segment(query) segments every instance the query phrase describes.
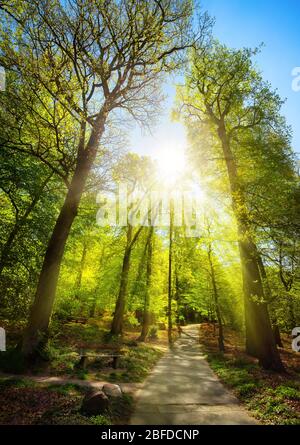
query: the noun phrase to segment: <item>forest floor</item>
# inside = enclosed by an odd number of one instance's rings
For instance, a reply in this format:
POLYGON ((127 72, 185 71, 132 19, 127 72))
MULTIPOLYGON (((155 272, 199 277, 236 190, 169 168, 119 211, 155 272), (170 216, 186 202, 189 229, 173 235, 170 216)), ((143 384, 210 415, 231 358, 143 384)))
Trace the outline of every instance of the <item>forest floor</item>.
MULTIPOLYGON (((128 326, 121 341, 115 339, 108 341, 108 335, 109 319, 102 318, 101 322, 96 319, 91 319, 86 323, 71 321, 59 328, 53 323, 50 340, 45 353, 45 359, 29 371, 14 353, 12 349, 8 351, 6 356, 2 358, 0 380, 0 405, 6 408, 0 412, 0 424, 123 424, 128 422, 134 407, 134 396, 143 381, 157 362, 167 350, 168 341, 166 330, 161 330, 151 339, 144 343, 136 341, 140 332, 135 328, 128 326), (83 416, 80 412, 80 408, 83 398, 88 391, 102 387, 107 382, 119 384, 123 391, 123 398, 116 403, 112 403, 107 413, 101 416, 89 417, 83 416), (96 354, 89 359, 84 369, 77 366, 82 352, 96 354), (114 370, 109 354, 116 351, 121 355, 114 370), (108 357, 101 357, 107 353, 108 357)), ((22 329, 12 330, 6 326, 7 332, 12 333, 8 338, 12 347, 19 339, 22 329)))
POLYGON ((241 335, 229 328, 225 328, 225 354, 220 353, 218 349, 217 330, 213 324, 203 323, 200 328, 200 342, 202 349, 207 354, 207 359, 211 367, 225 385, 232 390, 238 398, 257 420, 266 424, 300 424, 300 359, 299 354, 293 352, 291 348, 291 339, 283 335, 284 348, 279 348, 281 356, 287 370, 287 375, 264 370, 258 366, 257 361, 249 356, 244 351, 244 340, 241 335))
MULTIPOLYGON (((9 351, 0 364, 3 373, 0 377, 0 404, 6 408, 0 411, 0 424, 127 424, 134 410, 137 391, 160 359, 168 350, 167 330, 158 330, 157 337, 150 339, 145 343, 136 342, 140 331, 128 324, 122 342, 107 340, 110 320, 102 317, 101 321, 92 318, 86 323, 71 322, 52 324, 51 336, 44 361, 30 371, 24 370, 24 365, 9 351), (79 410, 84 396, 89 389, 101 387, 104 382, 112 382, 120 385, 124 391, 123 397, 117 404, 113 403, 105 415, 90 417, 83 416, 79 410), (101 358, 89 359, 85 370, 76 366, 83 351, 100 353, 117 350, 121 355, 117 368, 113 369, 111 361, 101 358)), ((200 330, 200 339, 201 347, 211 367, 221 380, 238 398, 260 423, 273 424, 300 424, 300 364, 299 355, 291 351, 291 341, 288 337, 284 338, 284 347, 280 352, 289 374, 285 375, 264 371, 257 365, 256 361, 243 352, 243 338, 236 332, 226 328, 225 333, 226 354, 218 353, 216 332, 213 324, 203 323, 200 330)), ((21 338, 22 326, 12 328, 7 326, 9 346, 13 346, 21 338)))

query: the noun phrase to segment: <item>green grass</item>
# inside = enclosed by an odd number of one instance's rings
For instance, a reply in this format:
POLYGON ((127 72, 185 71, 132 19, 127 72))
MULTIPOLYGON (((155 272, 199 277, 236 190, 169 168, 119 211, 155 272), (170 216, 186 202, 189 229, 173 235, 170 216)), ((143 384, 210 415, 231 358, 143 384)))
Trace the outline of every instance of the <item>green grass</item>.
POLYGON ((113 382, 140 382, 144 380, 158 360, 162 356, 162 352, 153 346, 146 344, 140 344, 133 339, 122 342, 119 337, 111 338, 108 330, 101 326, 95 323, 80 324, 72 323, 68 323, 63 328, 62 332, 58 333, 53 329, 51 338, 47 346, 46 354, 48 359, 48 363, 46 373, 50 374, 59 375, 67 374, 76 378, 87 380, 96 376, 96 378, 113 382), (75 368, 80 358, 79 351, 82 347, 92 352, 94 345, 102 345, 108 343, 110 348, 120 348, 121 354, 117 370, 109 372, 110 368, 106 359, 89 359, 87 367, 85 370, 75 368))
POLYGON ((9 388, 9 387, 22 388, 34 387, 36 385, 35 384, 32 380, 25 378, 12 378, 2 377, 4 378, 0 378, 0 389, 9 388))
POLYGON ((67 395, 71 395, 81 393, 85 393, 86 390, 87 389, 79 385, 72 383, 68 383, 64 384, 56 384, 46 385, 49 390, 57 392, 61 394, 67 395))
POLYGON ((155 348, 147 345, 141 345, 134 347, 127 347, 123 348, 123 356, 120 358, 119 367, 124 369, 124 372, 111 373, 110 378, 111 381, 129 382, 140 382, 144 380, 152 369, 159 359, 163 354, 162 352, 155 348))
POLYGON ((280 385, 282 386, 275 389, 269 388, 265 388, 260 394, 256 394, 248 403, 249 409, 253 411, 259 419, 265 423, 278 424, 300 424, 300 415, 295 410, 288 402, 293 400, 291 397, 299 399, 300 392, 294 393, 295 389, 291 392, 292 388, 280 385))
POLYGON ((267 424, 287 424, 300 425, 300 420, 299 403, 296 407, 295 402, 300 402, 300 383, 296 381, 288 380, 284 383, 270 387, 270 381, 261 377, 257 366, 242 359, 230 360, 218 353, 208 353, 207 358, 212 368, 216 373, 224 384, 233 390, 237 397, 244 403, 251 413, 254 416, 261 422, 267 424))
POLYGON ((89 418, 89 420, 92 424, 99 425, 111 425, 111 422, 109 418, 105 415, 100 415, 96 416, 93 416, 89 418))
POLYGON ((281 385, 276 388, 276 393, 281 396, 288 399, 298 401, 300 401, 300 394, 299 387, 297 388, 289 386, 288 386, 281 385))
POLYGON ((152 346, 143 344, 144 345, 132 346, 124 345, 121 349, 121 356, 118 363, 118 369, 109 371, 111 368, 107 366, 107 361, 102 361, 97 359, 93 360, 91 359, 85 369, 76 369, 75 365, 79 359, 79 355, 75 362, 73 358, 65 362, 61 359, 62 365, 58 365, 58 361, 55 357, 51 361, 51 374, 67 374, 82 380, 88 380, 95 377, 101 380, 106 380, 112 382, 142 382, 147 376, 159 359, 163 354, 160 350, 152 346))
MULTIPOLYGON (((61 376, 66 375, 83 380, 88 380, 96 378, 113 382, 142 382, 147 376, 159 359, 164 354, 158 348, 149 344, 142 344, 132 339, 119 339, 121 338, 110 339, 109 345, 106 345, 106 339, 107 329, 95 323, 80 324, 72 323, 67 323, 63 328, 61 332, 57 332, 55 323, 50 333, 50 338, 43 352, 43 360, 39 360, 30 371, 35 374, 54 375, 61 376), (102 346, 109 348, 115 348, 120 349, 121 356, 118 363, 118 369, 112 370, 109 359, 89 358, 85 369, 78 368, 77 365, 80 359, 80 349, 82 348, 93 353, 95 346, 102 346)), ((0 370, 2 364, 3 371, 17 373, 25 373, 24 364, 20 355, 17 351, 12 350, 2 356, 0 353, 0 370)))

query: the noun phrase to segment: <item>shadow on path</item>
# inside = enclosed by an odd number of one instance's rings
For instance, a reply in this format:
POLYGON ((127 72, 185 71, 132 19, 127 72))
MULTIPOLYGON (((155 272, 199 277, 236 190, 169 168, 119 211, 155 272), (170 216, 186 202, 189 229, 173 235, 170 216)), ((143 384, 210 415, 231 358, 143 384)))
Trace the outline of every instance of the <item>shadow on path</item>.
POLYGON ((257 423, 239 404, 238 400, 223 386, 209 366, 199 346, 199 325, 191 325, 184 328, 182 335, 170 350, 158 363, 138 393, 136 409, 131 419, 131 424, 154 425, 248 425, 257 423))

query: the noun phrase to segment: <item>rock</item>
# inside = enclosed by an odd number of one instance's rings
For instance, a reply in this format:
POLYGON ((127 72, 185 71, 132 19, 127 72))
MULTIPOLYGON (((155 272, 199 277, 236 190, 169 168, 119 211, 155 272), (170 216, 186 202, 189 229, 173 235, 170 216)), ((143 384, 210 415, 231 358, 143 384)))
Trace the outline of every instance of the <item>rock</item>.
POLYGON ((109 405, 109 400, 105 393, 102 391, 98 391, 96 392, 90 393, 86 395, 82 403, 81 410, 84 413, 88 415, 96 415, 103 414, 108 407, 109 405))
POLYGON ((102 390, 107 396, 112 397, 120 397, 122 396, 122 392, 121 388, 117 385, 108 383, 103 386, 102 390))

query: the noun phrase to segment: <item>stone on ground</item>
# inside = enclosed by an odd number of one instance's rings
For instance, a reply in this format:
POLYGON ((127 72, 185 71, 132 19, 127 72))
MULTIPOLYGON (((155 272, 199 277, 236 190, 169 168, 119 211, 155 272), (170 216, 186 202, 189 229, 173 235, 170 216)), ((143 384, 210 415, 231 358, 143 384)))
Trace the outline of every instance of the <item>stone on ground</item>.
POLYGON ((115 384, 110 384, 108 383, 103 386, 102 390, 107 396, 115 398, 120 397, 122 396, 122 392, 120 386, 115 384))
POLYGON ((102 391, 96 391, 98 392, 93 392, 86 395, 82 403, 81 410, 84 414, 91 415, 99 415, 104 413, 108 407, 109 405, 109 400, 106 394, 102 391))

